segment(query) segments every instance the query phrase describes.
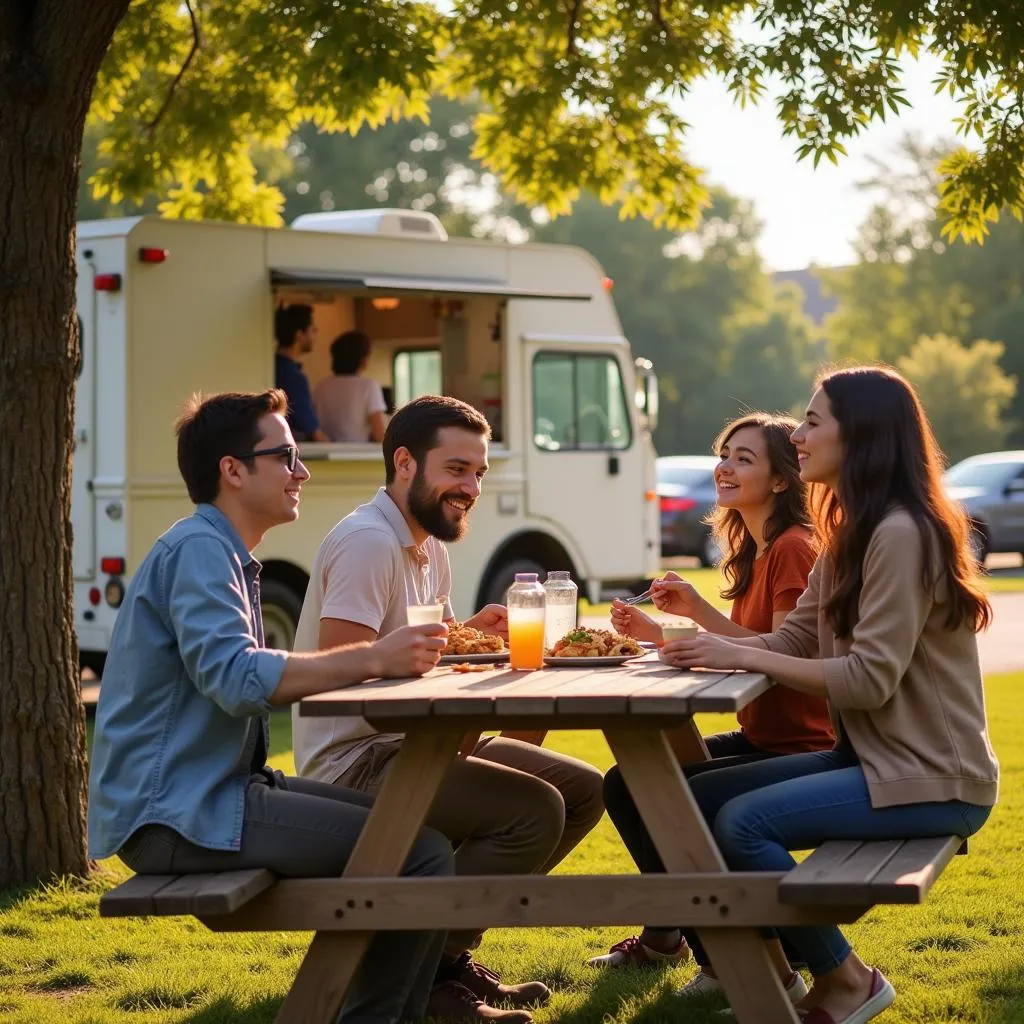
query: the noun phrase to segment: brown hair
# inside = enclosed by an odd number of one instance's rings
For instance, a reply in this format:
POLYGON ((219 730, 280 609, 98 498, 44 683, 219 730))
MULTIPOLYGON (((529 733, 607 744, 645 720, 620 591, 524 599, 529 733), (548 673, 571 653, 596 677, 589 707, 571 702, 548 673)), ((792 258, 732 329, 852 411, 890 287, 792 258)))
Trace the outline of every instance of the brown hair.
POLYGON ((263 438, 257 423, 269 413, 286 414, 287 400, 284 392, 276 388, 258 393, 227 392, 205 397, 198 392, 190 397, 176 423, 178 466, 191 500, 196 504, 213 502, 218 497, 220 486, 220 460, 226 456, 252 451, 263 438))
POLYGON ((837 371, 818 379, 838 423, 843 452, 838 493, 827 491, 811 501, 812 516, 820 539, 833 558, 835 589, 824 611, 839 637, 849 637, 856 621, 866 552, 875 528, 894 505, 903 508, 914 520, 923 541, 923 588, 933 594, 941 578, 949 595, 946 628, 956 629, 966 625, 976 632, 991 623, 992 607, 980 587, 978 568, 969 545, 970 526, 964 509, 945 495, 940 478, 945 461, 916 392, 900 374, 886 367, 867 366, 837 371))
MULTIPOLYGON (((752 427, 758 429, 764 439, 771 471, 782 477, 786 485, 785 489, 775 495, 774 506, 764 525, 764 541, 768 545, 789 528, 799 525, 811 529, 806 503, 806 487, 800 477, 796 451, 789 437, 799 424, 792 418, 763 412, 751 412, 729 423, 714 442, 713 450, 718 455, 739 430, 752 427)), ((757 541, 747 528, 738 509, 716 508, 708 519, 716 540, 725 554, 721 569, 728 585, 722 592, 723 599, 734 600, 743 595, 751 583, 757 552, 757 541)))
POLYGON ((447 396, 425 395, 411 401, 397 411, 387 426, 382 442, 387 484, 393 483, 396 473, 394 455, 399 448, 406 448, 420 467, 427 452, 438 446, 437 432, 444 427, 454 427, 473 432, 490 440, 490 427, 486 418, 475 408, 459 400, 447 396))
POLYGON ((313 323, 313 307, 307 304, 292 304, 276 309, 274 317, 274 328, 276 341, 280 348, 291 348, 295 342, 295 335, 299 332, 307 330, 313 323))
POLYGON ((341 334, 332 343, 330 348, 332 371, 335 375, 356 375, 369 355, 371 348, 371 342, 369 337, 364 331, 352 330, 341 334))

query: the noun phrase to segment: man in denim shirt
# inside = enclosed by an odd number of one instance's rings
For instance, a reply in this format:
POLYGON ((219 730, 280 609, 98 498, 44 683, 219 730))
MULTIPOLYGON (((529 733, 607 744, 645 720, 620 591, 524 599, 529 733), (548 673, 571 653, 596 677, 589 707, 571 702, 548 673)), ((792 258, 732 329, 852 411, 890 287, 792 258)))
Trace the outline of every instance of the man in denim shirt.
MULTIPOLYGON (((260 394, 220 394, 201 402, 195 397, 177 425, 178 464, 197 511, 168 529, 136 571, 118 615, 102 680, 90 771, 89 852, 95 859, 117 854, 137 873, 194 873, 262 867, 289 878, 340 875, 373 803, 357 792, 285 776, 268 768, 268 712, 310 695, 378 676, 418 676, 436 664, 446 630, 442 625, 408 627, 373 644, 352 645, 310 655, 264 649, 259 600, 259 563, 251 554, 269 528, 297 519, 301 485, 309 478, 287 424, 285 394, 274 389, 260 394)), ((373 940, 342 1010, 342 1022, 389 1024, 423 1014, 444 936, 430 932, 384 933, 373 940)), ((451 847, 439 833, 424 829, 404 868, 409 875, 443 875, 452 873, 451 847)))

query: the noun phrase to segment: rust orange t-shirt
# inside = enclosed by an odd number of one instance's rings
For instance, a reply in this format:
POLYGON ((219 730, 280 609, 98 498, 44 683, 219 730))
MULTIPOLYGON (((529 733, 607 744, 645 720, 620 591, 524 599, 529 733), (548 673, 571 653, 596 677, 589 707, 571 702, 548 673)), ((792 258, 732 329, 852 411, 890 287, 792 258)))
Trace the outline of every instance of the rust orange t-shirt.
MULTIPOLYGON (((795 525, 783 532, 755 562, 752 579, 745 593, 734 601, 731 614, 732 621, 758 633, 771 633, 774 613, 791 611, 806 588, 807 579, 816 557, 810 530, 795 525)), ((796 753, 833 748, 835 738, 826 700, 777 684, 739 711, 738 718, 746 738, 759 749, 779 753, 796 753)))

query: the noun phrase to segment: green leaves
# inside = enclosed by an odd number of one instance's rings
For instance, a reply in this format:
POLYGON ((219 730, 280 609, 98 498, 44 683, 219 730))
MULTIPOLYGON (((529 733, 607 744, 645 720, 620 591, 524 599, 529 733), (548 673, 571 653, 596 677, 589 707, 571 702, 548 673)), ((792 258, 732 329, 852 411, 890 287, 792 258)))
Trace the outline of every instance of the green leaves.
POLYGON ((739 104, 763 101, 771 83, 779 116, 800 157, 836 163, 868 122, 894 114, 908 103, 900 84, 900 57, 929 51, 943 62, 936 84, 965 102, 958 130, 978 146, 953 157, 945 168, 940 205, 949 238, 982 239, 998 209, 1024 212, 1024 65, 1024 27, 1015 4, 986 5, 950 0, 748 0, 684 3, 661 0, 453 0, 445 5, 408 0, 136 0, 118 32, 93 101, 92 120, 104 126, 102 161, 92 180, 97 193, 134 202, 173 191, 163 209, 177 215, 230 215, 273 222, 281 201, 256 180, 246 149, 279 146, 304 120, 330 131, 351 132, 395 118, 427 116, 430 94, 479 102, 476 154, 519 200, 564 214, 585 189, 618 206, 625 217, 641 216, 678 230, 693 226, 708 201, 700 170, 688 160, 678 101, 705 75, 722 76, 739 104))
POLYGON ((1008 428, 1003 418, 1017 391, 1016 381, 999 367, 1005 346, 997 342, 978 340, 967 347, 954 338, 938 335, 934 337, 922 337, 906 356, 899 360, 898 367, 916 387, 946 455, 952 463, 981 451, 999 450, 1006 445, 1008 428))

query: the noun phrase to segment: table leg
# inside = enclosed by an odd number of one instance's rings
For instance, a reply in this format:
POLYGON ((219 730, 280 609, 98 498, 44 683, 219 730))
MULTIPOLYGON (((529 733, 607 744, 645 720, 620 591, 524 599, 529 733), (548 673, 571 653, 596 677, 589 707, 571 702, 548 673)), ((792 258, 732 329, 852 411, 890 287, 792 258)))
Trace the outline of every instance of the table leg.
MULTIPOLYGON (((665 733, 643 730, 605 730, 605 736, 667 872, 707 871, 716 873, 728 869, 690 791, 665 733)), ((767 954, 763 940, 756 929, 711 929, 698 931, 739 1024, 797 1024, 798 1019, 767 954)))
MULTIPOLYGON (((421 828, 440 785, 457 752, 464 732, 412 732, 404 740, 343 873, 346 877, 393 877, 398 875, 421 828)), ((276 1019, 276 1024, 333 1024, 339 1014, 346 993, 373 934, 369 932, 317 932, 314 937, 276 1019)))

